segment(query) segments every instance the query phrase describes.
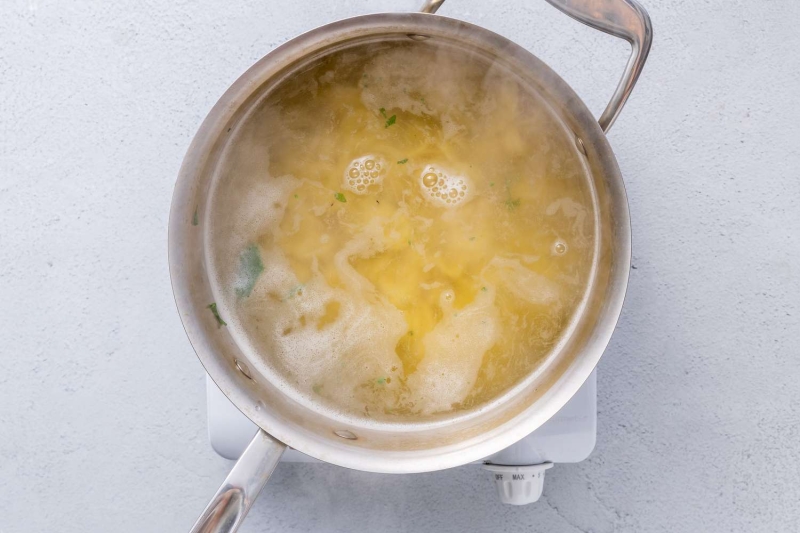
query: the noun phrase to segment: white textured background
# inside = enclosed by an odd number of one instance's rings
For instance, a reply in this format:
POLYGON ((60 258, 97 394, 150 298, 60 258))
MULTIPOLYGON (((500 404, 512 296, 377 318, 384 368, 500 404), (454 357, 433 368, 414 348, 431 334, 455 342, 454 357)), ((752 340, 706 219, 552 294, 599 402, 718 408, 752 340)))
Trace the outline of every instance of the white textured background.
MULTIPOLYGON (((628 187, 634 231, 634 263, 626 305, 615 336, 599 368, 598 445, 587 462, 550 469, 542 501, 519 509, 500 506, 485 474, 473 467, 405 477, 364 474, 326 465, 281 465, 251 513, 243 531, 408 532, 523 531, 560 532, 791 532, 800 530, 800 91, 800 3, 792 1, 646 0, 657 36, 643 77, 610 136, 628 187)), ((295 34, 332 20, 367 12, 414 9, 416 0, 274 1, 175 0, 87 1, 4 0, 0 6, 0 532, 166 532, 187 531, 232 464, 214 455, 206 439, 203 371, 186 340, 173 303, 167 271, 166 226, 173 183, 183 155, 202 118, 228 85, 257 59, 295 34)), ((626 58, 627 45, 582 26, 538 0, 449 0, 440 13, 483 25, 524 45, 559 71, 598 114, 612 90, 626 58)))

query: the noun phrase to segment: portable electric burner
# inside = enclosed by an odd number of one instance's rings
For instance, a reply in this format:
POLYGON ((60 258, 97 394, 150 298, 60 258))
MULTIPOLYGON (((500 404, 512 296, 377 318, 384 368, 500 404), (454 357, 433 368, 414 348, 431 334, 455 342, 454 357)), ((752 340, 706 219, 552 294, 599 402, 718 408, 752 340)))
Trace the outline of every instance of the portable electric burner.
MULTIPOLYGON (((509 447, 483 460, 483 468, 490 472, 501 501, 506 504, 521 505, 536 502, 542 494, 545 471, 558 463, 575 463, 584 460, 594 449, 596 437, 596 370, 566 405, 536 431, 509 447)), ((250 442, 258 428, 230 402, 209 377, 207 378, 208 435, 212 448, 225 459, 237 460, 250 442)), ((320 462, 293 449, 288 449, 281 459, 286 462, 320 462)))

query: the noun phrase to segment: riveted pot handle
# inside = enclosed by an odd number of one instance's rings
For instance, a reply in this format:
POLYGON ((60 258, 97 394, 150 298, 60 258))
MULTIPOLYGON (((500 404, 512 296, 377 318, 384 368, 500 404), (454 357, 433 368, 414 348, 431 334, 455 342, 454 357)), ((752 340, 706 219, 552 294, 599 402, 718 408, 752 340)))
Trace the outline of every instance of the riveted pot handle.
POLYGON ((256 434, 192 529, 189 533, 233 533, 237 531, 255 499, 269 479, 287 446, 260 429, 256 434))
MULTIPOLYGON (((575 19, 589 26, 628 41, 631 45, 631 54, 621 79, 609 103, 598 121, 603 131, 607 132, 616 119, 630 94, 645 64, 652 42, 652 26, 649 16, 643 7, 634 0, 546 0, 553 6, 575 19)), ((434 14, 445 0, 426 0, 420 11, 434 14)))
POLYGON ((625 40, 631 44, 631 54, 621 79, 609 103, 599 119, 599 124, 606 133, 616 119, 630 94, 642 70, 650 50, 653 32, 649 16, 643 7, 634 0, 546 0, 552 5, 573 18, 589 26, 625 40))

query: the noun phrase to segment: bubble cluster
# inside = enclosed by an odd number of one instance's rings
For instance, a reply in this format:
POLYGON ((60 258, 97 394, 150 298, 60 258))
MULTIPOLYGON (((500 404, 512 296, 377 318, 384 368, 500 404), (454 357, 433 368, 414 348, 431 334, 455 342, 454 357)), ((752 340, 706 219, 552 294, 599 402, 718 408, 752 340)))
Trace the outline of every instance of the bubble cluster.
POLYGON ((367 193, 370 186, 381 184, 386 171, 387 164, 381 158, 370 155, 368 155, 354 159, 348 166, 344 176, 344 186, 357 194, 363 194, 367 193))
POLYGON ((421 174, 421 184, 423 190, 431 200, 446 206, 455 206, 463 202, 467 197, 469 191, 468 178, 452 175, 448 172, 444 171, 433 166, 427 166, 421 174))

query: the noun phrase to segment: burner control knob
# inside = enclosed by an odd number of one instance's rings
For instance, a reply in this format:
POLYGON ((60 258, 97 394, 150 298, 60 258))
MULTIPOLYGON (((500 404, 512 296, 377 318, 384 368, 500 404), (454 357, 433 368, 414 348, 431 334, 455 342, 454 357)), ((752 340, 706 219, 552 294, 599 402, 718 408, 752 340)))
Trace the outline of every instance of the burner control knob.
POLYGON ((554 463, 544 463, 539 465, 521 466, 516 466, 484 464, 483 468, 491 473, 494 482, 500 499, 502 503, 514 505, 523 505, 536 502, 542 494, 545 474, 545 470, 552 467, 554 463))

